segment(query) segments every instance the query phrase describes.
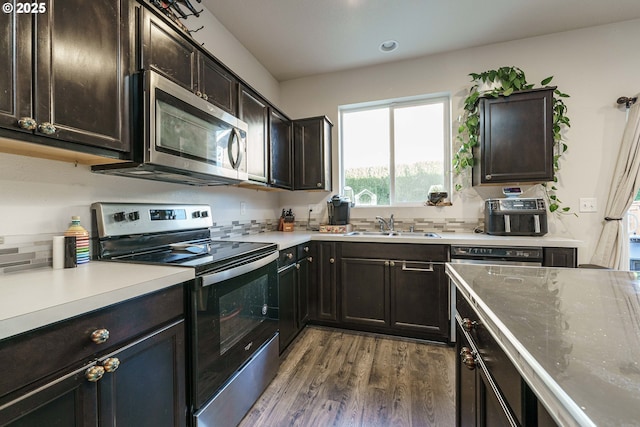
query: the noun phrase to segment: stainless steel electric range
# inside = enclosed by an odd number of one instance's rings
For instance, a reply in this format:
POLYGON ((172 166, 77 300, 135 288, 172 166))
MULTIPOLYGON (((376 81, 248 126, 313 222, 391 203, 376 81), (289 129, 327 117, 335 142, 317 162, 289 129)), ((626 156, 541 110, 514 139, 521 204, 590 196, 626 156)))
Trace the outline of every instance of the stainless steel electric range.
POLYGON ((189 341, 187 354, 190 389, 190 406, 194 426, 235 426, 257 399, 276 374, 279 365, 278 340, 277 246, 273 244, 211 240, 210 229, 213 224, 210 205, 95 203, 91 205, 92 219, 92 246, 94 258, 111 261, 183 266, 195 268, 196 279, 188 284, 186 309, 189 341))

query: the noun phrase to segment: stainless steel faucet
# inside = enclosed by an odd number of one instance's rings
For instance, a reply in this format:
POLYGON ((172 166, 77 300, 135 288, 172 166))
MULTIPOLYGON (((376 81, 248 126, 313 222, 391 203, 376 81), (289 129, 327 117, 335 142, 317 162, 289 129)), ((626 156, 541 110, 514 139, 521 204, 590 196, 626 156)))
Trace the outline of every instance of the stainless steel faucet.
POLYGON ((383 218, 380 216, 376 216, 376 220, 378 220, 380 224, 380 231, 384 231, 386 227, 388 231, 393 232, 394 230, 394 216, 392 213, 388 221, 383 218))

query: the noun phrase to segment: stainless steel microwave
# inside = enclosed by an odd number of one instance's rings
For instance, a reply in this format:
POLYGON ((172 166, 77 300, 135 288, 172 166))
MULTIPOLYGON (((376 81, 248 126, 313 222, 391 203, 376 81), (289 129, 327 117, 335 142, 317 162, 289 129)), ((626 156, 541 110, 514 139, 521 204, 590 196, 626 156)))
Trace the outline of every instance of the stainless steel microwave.
POLYGON ((247 168, 247 124, 154 71, 144 71, 142 91, 138 91, 138 109, 141 113, 141 129, 134 129, 135 138, 132 145, 132 161, 121 163, 93 166, 92 171, 99 173, 181 183, 193 185, 219 185, 239 183, 248 179, 247 168))

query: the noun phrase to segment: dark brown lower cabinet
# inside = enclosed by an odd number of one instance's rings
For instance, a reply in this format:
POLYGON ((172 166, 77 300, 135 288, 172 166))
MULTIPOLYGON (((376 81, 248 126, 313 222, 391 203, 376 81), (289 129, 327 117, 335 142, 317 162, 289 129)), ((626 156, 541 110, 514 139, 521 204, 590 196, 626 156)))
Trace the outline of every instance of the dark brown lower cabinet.
POLYGON ((338 243, 334 242, 317 241, 312 244, 314 255, 314 261, 311 265, 310 272, 311 279, 310 286, 310 319, 317 323, 334 326, 338 326, 340 322, 338 315, 338 292, 337 251, 338 243))
POLYGON ((0 425, 5 426, 138 426, 187 426, 184 311, 183 286, 177 286, 102 309, 0 342, 0 365, 12 367, 10 376, 4 373, 0 379, 0 425), (109 331, 106 340, 102 340, 103 334, 98 331, 109 331))
POLYGON ((389 288, 390 282, 389 261, 373 259, 347 258, 341 258, 340 270, 341 284, 341 322, 347 324, 388 328, 390 324, 390 292, 389 288))
POLYGON ((444 272, 444 263, 448 256, 448 245, 371 244, 367 243, 342 243, 340 247, 339 300, 340 325, 345 327, 445 342, 448 341, 448 281, 444 272))
POLYGON ((284 268, 279 270, 278 275, 279 324, 279 348, 281 354, 297 334, 296 305, 296 264, 291 264, 284 268))
POLYGON ((556 424, 495 340, 476 317, 474 312, 464 298, 458 295, 456 301, 456 348, 457 352, 456 369, 456 426, 463 427, 523 426, 528 427, 552 427, 556 424))
POLYGON ((0 424, 13 427, 24 426, 117 426, 186 426, 185 374, 184 367, 184 322, 180 321, 172 326, 134 342, 92 363, 66 373, 28 394, 22 400, 16 399, 0 411, 0 424), (105 372, 103 377, 93 383, 87 379, 88 371, 115 358, 121 363, 114 372, 105 372))
POLYGON ((449 340, 448 321, 448 308, 447 279, 443 262, 403 261, 401 262, 393 262, 390 268, 391 278, 391 327, 402 334, 404 330, 409 336, 413 333, 441 341, 449 340))
POLYGON ((278 270, 279 308, 279 349, 281 354, 306 325, 309 320, 309 309, 310 267, 313 261, 311 245, 307 243, 280 252, 280 261, 289 259, 288 255, 291 254, 293 258, 289 261, 284 261, 284 265, 278 270))

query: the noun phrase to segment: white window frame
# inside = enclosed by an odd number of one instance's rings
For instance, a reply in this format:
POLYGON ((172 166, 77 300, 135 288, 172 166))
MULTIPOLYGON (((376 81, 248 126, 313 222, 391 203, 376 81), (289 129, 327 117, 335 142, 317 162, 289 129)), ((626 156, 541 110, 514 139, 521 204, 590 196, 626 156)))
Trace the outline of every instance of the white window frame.
MULTIPOLYGON (((390 205, 360 205, 355 207, 366 208, 405 207, 414 207, 423 206, 423 203, 394 203, 395 195, 395 180, 394 131, 394 112, 395 108, 442 103, 444 104, 443 124, 443 174, 444 190, 451 194, 452 183, 450 170, 452 145, 451 140, 451 97, 449 93, 437 93, 432 94, 353 104, 339 106, 339 192, 342 193, 345 185, 343 140, 344 142, 343 127, 343 113, 348 113, 388 107, 390 116, 389 130, 390 170, 390 205)), ((425 193, 425 202, 428 197, 425 193)))

